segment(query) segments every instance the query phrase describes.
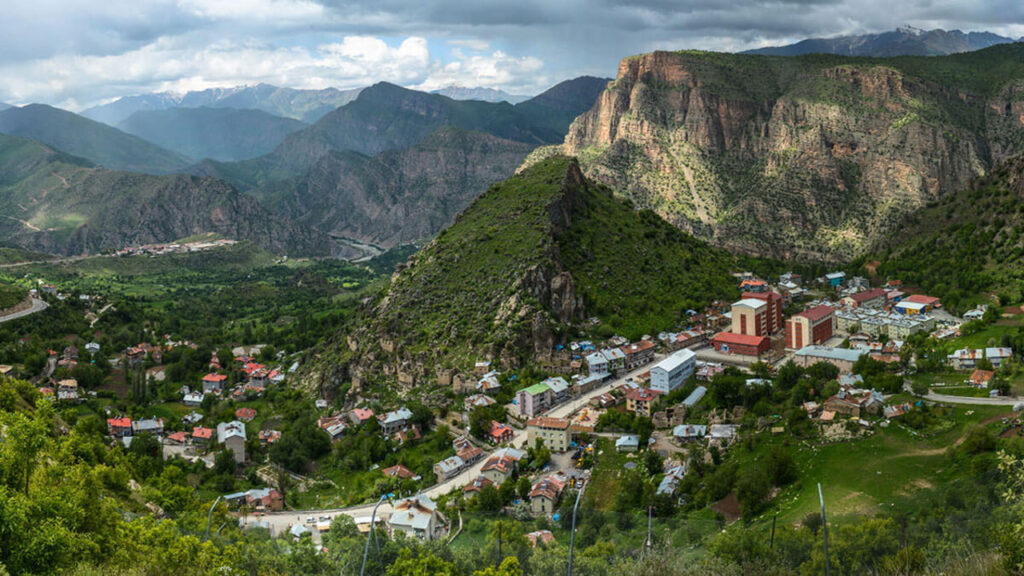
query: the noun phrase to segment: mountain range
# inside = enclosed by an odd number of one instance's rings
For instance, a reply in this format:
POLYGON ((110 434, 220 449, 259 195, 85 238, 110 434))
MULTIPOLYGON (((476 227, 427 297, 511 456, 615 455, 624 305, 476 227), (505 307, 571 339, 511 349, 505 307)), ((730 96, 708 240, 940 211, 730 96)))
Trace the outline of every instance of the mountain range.
POLYGON ((924 30, 908 26, 904 26, 894 30, 880 33, 842 36, 830 38, 818 38, 806 39, 790 45, 767 47, 745 51, 744 54, 791 56, 817 53, 853 56, 883 57, 902 56, 935 56, 974 51, 1000 44, 1012 43, 1017 40, 988 32, 971 32, 965 33, 959 30, 944 30, 940 29, 924 30))
POLYGON ((197 160, 207 158, 223 161, 235 161, 257 157, 271 152, 290 134, 308 126, 301 121, 272 115, 258 109, 244 109, 199 107, 195 108, 172 108, 161 110, 136 112, 117 125, 118 129, 183 155, 197 160))
POLYGON ((26 248, 52 254, 73 255, 111 251, 132 245, 172 241, 201 233, 217 233, 229 238, 247 240, 277 253, 328 254, 330 249, 327 238, 266 210, 255 200, 219 180, 183 175, 159 176, 103 169, 84 159, 72 156, 35 141, 15 136, 0 135, 0 237, 26 248))
POLYGON ((1024 44, 1005 44, 974 52, 938 57, 855 58, 826 55, 786 57, 694 52, 658 52, 627 58, 620 63, 618 78, 600 95, 594 107, 575 120, 563 145, 531 154, 530 163, 553 152, 579 156, 585 174, 627 195, 640 207, 649 208, 680 227, 721 246, 750 254, 829 261, 846 260, 863 253, 896 226, 903 216, 932 201, 963 188, 1006 159, 1024 151, 1024 44))
POLYGON ((202 107, 248 109, 260 110, 272 115, 295 119, 307 123, 315 122, 329 112, 355 99, 361 89, 340 90, 333 88, 318 90, 307 90, 278 87, 266 84, 192 91, 181 94, 166 92, 123 97, 109 103, 84 110, 82 116, 114 126, 118 125, 136 112, 163 110, 171 108, 193 108, 202 107))
POLYGON ((504 91, 492 88, 480 87, 468 87, 456 85, 451 85, 444 88, 431 91, 432 94, 437 94, 457 100, 477 100, 489 102, 507 102, 513 104, 528 100, 531 96, 523 95, 511 94, 504 91))
POLYGON ((146 140, 64 110, 41 104, 32 104, 21 107, 13 107, 0 111, 0 133, 21 136, 35 140, 66 153, 84 158, 106 168, 156 174, 168 173, 184 169, 192 163, 188 158, 160 147, 146 140))

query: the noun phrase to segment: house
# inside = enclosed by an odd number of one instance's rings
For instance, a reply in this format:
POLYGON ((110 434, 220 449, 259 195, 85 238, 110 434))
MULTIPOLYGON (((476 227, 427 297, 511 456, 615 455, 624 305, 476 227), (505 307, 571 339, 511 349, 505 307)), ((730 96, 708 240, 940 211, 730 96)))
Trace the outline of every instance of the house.
POLYGON ((186 392, 183 398, 183 403, 187 406, 200 406, 202 403, 205 396, 202 392, 197 391, 193 392, 186 392))
POLYGON ((656 399, 662 392, 646 388, 627 389, 626 396, 626 406, 628 411, 638 414, 650 417, 653 404, 656 399))
POLYGON ((807 412, 809 418, 812 418, 818 414, 821 410, 821 406, 817 402, 811 401, 807 401, 802 404, 802 408, 807 412))
POLYGON ((411 480, 418 481, 421 477, 403 465, 395 465, 393 466, 381 469, 382 474, 386 477, 391 478, 399 478, 403 480, 411 480))
POLYGON ((653 366, 650 371, 650 388, 660 393, 667 394, 679 387, 694 374, 696 367, 696 354, 689 349, 681 349, 653 366))
POLYGON ((338 440, 344 433, 348 426, 347 419, 340 413, 333 416, 319 418, 317 422, 318 427, 322 429, 331 437, 332 441, 338 440))
POLYGON ((189 433, 184 431, 180 431, 169 434, 165 437, 168 443, 179 445, 184 445, 187 441, 189 437, 189 433))
POLYGON ((484 454, 483 450, 475 446, 469 445, 457 450, 456 454, 465 464, 470 465, 481 459, 484 454))
POLYGON ((445 519, 438 510, 436 504, 427 496, 422 494, 402 501, 395 505, 389 522, 392 537, 396 531, 405 532, 408 536, 413 536, 422 540, 431 541, 443 537, 445 530, 445 519))
POLYGON ((835 313, 831 307, 824 305, 819 305, 794 315, 785 321, 785 328, 786 348, 798 350, 807 345, 822 344, 833 336, 835 328, 835 313))
POLYGON ((304 536, 312 534, 311 533, 310 529, 305 526, 301 524, 293 524, 289 529, 289 533, 294 539, 299 540, 304 536))
POLYGON ((801 286, 803 282, 802 275, 792 272, 788 272, 780 275, 780 283, 791 283, 797 286, 801 286))
POLYGON ((496 485, 499 485, 511 476, 517 468, 519 461, 524 457, 526 453, 522 451, 509 448, 505 448, 496 452, 487 460, 482 469, 482 475, 496 485))
POLYGON ((235 411, 235 415, 237 419, 243 422, 250 422, 256 417, 257 413, 256 409, 248 408, 240 408, 235 411))
POLYGON ((570 421, 566 419, 540 417, 532 419, 527 422, 528 447, 535 446, 538 439, 552 452, 563 452, 568 450, 570 442, 570 421))
POLYGON ((883 409, 883 414, 885 418, 890 420, 901 416, 912 409, 912 407, 909 403, 899 404, 900 405, 885 406, 883 409))
POLYGON ((197 412, 193 411, 188 414, 182 417, 182 423, 193 426, 199 422, 203 419, 203 415, 197 412))
POLYGON ((994 371, 984 370, 979 370, 975 369, 972 373, 968 381, 971 385, 982 388, 988 388, 991 381, 994 376, 994 371))
POLYGON ((362 409, 358 408, 352 410, 349 414, 349 418, 354 425, 361 425, 374 419, 374 412, 370 409, 362 409))
POLYGON ((615 374, 625 366, 625 354, 620 348, 607 348, 600 352, 606 359, 608 363, 608 369, 611 374, 615 374))
POLYGON ((494 486, 493 482, 484 476, 482 474, 468 484, 463 489, 463 493, 467 498, 480 492, 485 486, 494 486))
POLYGON ((245 492, 245 499, 250 508, 260 511, 279 511, 283 509, 284 505, 284 497, 278 490, 271 488, 255 488, 245 492))
POLYGON ((900 301, 893 307, 893 311, 896 313, 908 316, 915 316, 928 314, 930 310, 928 306, 922 303, 910 301, 909 298, 900 301))
POLYGON ((555 513, 557 504, 566 484, 564 477, 559 477, 555 475, 548 475, 534 483, 529 494, 530 506, 533 513, 537 515, 555 513))
POLYGON ((963 314, 963 318, 966 320, 973 320, 982 319, 984 315, 988 308, 987 305, 979 305, 979 306, 963 314))
POLYGON ((477 375, 481 375, 485 374, 490 371, 491 361, 476 361, 474 368, 474 373, 477 375))
POLYGON ((519 413, 523 417, 531 418, 544 412, 552 405, 553 399, 553 392, 546 383, 541 382, 518 391, 515 397, 515 403, 519 413))
POLYGON ((616 440, 615 446, 617 452, 636 452, 639 448, 639 437, 634 435, 626 435, 628 436, 623 436, 616 440))
POLYGON ((673 428, 673 438, 680 442, 689 441, 695 441, 704 438, 707 434, 707 425, 701 425, 683 424, 673 428))
POLYGON ((445 481, 457 475, 466 467, 466 464, 459 456, 455 455, 435 463, 433 470, 439 481, 445 481))
POLYGON ((697 364, 696 376, 697 380, 708 382, 717 374, 722 372, 725 370, 725 366, 720 363, 698 361, 697 364))
POLYGON ((554 537, 550 530, 540 530, 528 533, 525 536, 530 542, 531 547, 535 548, 540 543, 546 546, 554 542, 554 537))
POLYGON ((403 407, 397 410, 388 412, 383 415, 378 415, 377 420, 383 434, 390 435, 406 427, 407 423, 413 416, 412 412, 405 407, 403 407))
POLYGON ((78 401, 79 399, 78 382, 74 379, 64 379, 57 382, 56 396, 59 401, 78 401))
POLYGON ((261 445, 267 445, 272 444, 280 440, 282 433, 277 430, 261 430, 258 434, 258 440, 261 445))
POLYGON ((957 350, 947 356, 947 362, 952 365, 954 369, 960 370, 976 368, 978 360, 984 358, 984 351, 981 349, 965 349, 957 350))
POLYGON ((761 293, 765 292, 769 289, 768 285, 765 281, 758 279, 744 279, 740 285, 740 290, 755 293, 761 293))
POLYGON ((201 426, 193 428, 191 435, 194 442, 201 444, 207 444, 213 439, 214 430, 210 428, 205 428, 201 426))
POLYGON ((499 378, 501 374, 497 371, 492 371, 483 375, 483 377, 477 382, 476 386, 477 392, 486 393, 495 392, 501 388, 501 384, 499 378))
POLYGON ((841 373, 848 373, 852 371, 853 364, 866 352, 861 350, 834 348, 818 345, 810 345, 798 350, 794 355, 793 360, 798 366, 807 367, 819 362, 827 362, 837 367, 841 373))
POLYGON ((685 466, 680 464, 667 470, 656 491, 656 495, 674 496, 679 482, 685 474, 685 466))
POLYGON ((865 414, 876 414, 882 409, 883 399, 882 394, 874 390, 869 391, 847 387, 841 387, 838 393, 825 401, 823 405, 823 411, 844 414, 857 418, 865 414))
POLYGON ((235 459, 237 463, 244 463, 246 460, 246 429, 244 423, 236 420, 231 422, 219 423, 217 427, 217 443, 224 445, 225 449, 232 450, 235 459))
POLYGON ((1004 362, 1012 357, 1013 353, 1011 348, 1005 347, 989 347, 985 349, 985 356, 991 363, 994 368, 998 369, 1004 362))
POLYGON ((552 397, 551 404, 553 405, 561 403, 568 399, 569 395, 569 383, 563 378, 559 376, 546 379, 543 383, 552 391, 552 397))
POLYGON ((217 393, 221 391, 227 381, 228 377, 222 374, 210 373, 203 377, 202 381, 203 391, 205 393, 217 393))
POLYGON ((885 306, 887 302, 886 294, 884 290, 878 288, 850 294, 840 301, 846 306, 852 308, 858 308, 862 307, 873 308, 881 308, 885 306))
POLYGON ((621 347, 620 349, 624 355, 624 366, 627 370, 631 370, 653 361, 655 344, 647 340, 638 341, 621 347))
POLYGON ((770 340, 764 336, 748 335, 729 332, 721 332, 711 339, 711 343, 715 350, 726 353, 750 356, 759 356, 768 352, 770 348, 770 340))
POLYGON ((845 279, 845 272, 834 272, 825 275, 825 282, 828 287, 836 289, 840 288, 843 284, 845 279))
POLYGON ((491 396, 484 394, 474 394, 465 398, 464 405, 467 412, 477 408, 490 406, 496 404, 496 400, 491 396))
POLYGON ((107 420, 109 435, 115 438, 122 438, 132 436, 133 428, 131 419, 126 417, 119 418, 111 418, 107 420))
POLYGON ((487 440, 493 444, 500 444, 510 442, 514 436, 514 430, 510 427, 504 424, 491 420, 491 426, 487 433, 487 440))
POLYGON ((609 372, 609 363, 607 358, 599 352, 594 352, 584 357, 588 367, 588 373, 592 375, 606 376, 609 372))
POLYGON ((136 435, 143 433, 148 433, 154 436, 162 436, 164 432, 164 420, 161 418, 150 418, 148 419, 142 419, 132 422, 132 426, 133 434, 136 435))
POLYGON ((124 364, 130 368, 135 368, 143 363, 145 359, 145 351, 138 347, 129 347, 123 352, 124 364))

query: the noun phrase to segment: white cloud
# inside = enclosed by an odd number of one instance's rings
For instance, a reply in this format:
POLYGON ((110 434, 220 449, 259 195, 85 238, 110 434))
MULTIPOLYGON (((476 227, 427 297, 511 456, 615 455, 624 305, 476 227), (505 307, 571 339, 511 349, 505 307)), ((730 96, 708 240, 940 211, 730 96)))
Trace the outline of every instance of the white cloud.
POLYGON ((325 11, 323 6, 314 2, 305 0, 178 0, 178 6, 187 12, 199 17, 218 20, 269 21, 294 20, 304 20, 323 16, 325 11))
POLYGON ((532 57, 514 58, 501 51, 443 62, 432 56, 426 38, 411 36, 394 45, 374 36, 346 36, 338 41, 325 43, 313 48, 276 46, 254 43, 221 42, 198 48, 178 39, 164 38, 138 49, 110 56, 61 55, 34 62, 0 66, 0 76, 5 77, 5 98, 15 103, 45 101, 75 110, 119 95, 155 91, 180 92, 263 82, 297 88, 352 87, 369 85, 382 80, 408 86, 435 88, 454 83, 477 86, 542 86, 546 78, 537 78, 544 62, 532 57), (92 95, 87 99, 80 98, 80 94, 92 95))

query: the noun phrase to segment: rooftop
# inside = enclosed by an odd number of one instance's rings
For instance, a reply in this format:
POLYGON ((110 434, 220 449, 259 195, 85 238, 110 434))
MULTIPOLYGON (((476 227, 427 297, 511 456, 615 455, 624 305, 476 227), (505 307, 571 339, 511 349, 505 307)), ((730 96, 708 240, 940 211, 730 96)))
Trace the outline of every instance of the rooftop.
POLYGON ((818 345, 812 345, 803 348, 794 354, 798 356, 808 356, 818 358, 825 358, 852 362, 856 362, 865 352, 861 350, 834 348, 818 345))
POLYGON ((566 419, 543 417, 538 418, 533 418, 527 422, 527 426, 532 426, 544 428, 564 430, 569 428, 570 421, 566 419))
POLYGON ((754 346, 759 346, 762 342, 766 340, 766 337, 760 336, 740 334, 729 332, 721 332, 712 339, 714 341, 730 344, 736 344, 754 346))
POLYGON ((755 310, 767 306, 766 302, 763 300, 752 298, 746 298, 736 302, 732 305, 734 308, 738 306, 751 308, 755 310))
POLYGON ((695 353, 688 349, 684 349, 676 352, 669 356, 652 367, 651 370, 660 369, 669 372, 690 362, 695 361, 696 357, 695 353))
POLYGON ((819 305, 814 307, 813 307, 794 315, 794 317, 799 317, 806 318, 812 322, 816 322, 834 313, 834 309, 825 305, 819 305))

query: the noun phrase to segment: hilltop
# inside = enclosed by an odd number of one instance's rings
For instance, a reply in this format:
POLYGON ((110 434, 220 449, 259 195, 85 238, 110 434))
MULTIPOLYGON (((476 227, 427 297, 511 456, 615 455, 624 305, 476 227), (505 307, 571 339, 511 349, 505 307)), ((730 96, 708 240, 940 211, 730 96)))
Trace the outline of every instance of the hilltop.
POLYGON ((1021 96, 1024 92, 1024 44, 1006 44, 974 52, 941 57, 853 58, 830 55, 784 57, 695 52, 657 52, 623 59, 616 80, 601 94, 593 108, 575 120, 559 152, 578 156, 585 174, 621 192, 685 230, 734 251, 771 257, 839 261, 856 257, 886 235, 905 214, 964 187, 1002 161, 1024 150, 1024 118, 1021 114, 1021 96))
POLYGON ((31 104, 26 106, 9 108, 0 112, 0 133, 31 138, 63 152, 84 158, 98 165, 114 170, 125 170, 156 174, 167 173, 183 169, 191 163, 183 156, 140 138, 67 111, 41 104, 31 104))
POLYGON ((133 245, 172 241, 195 234, 211 232, 235 239, 246 239, 274 252, 328 253, 327 238, 266 211, 254 200, 219 180, 189 176, 157 176, 109 170, 97 167, 88 161, 53 149, 41 143, 19 137, 0 135, 0 217, 0 235, 7 241, 27 249, 65 255, 110 251, 133 245))
POLYGON ((717 297, 735 296, 735 286, 729 272, 733 257, 670 226, 650 211, 637 211, 628 203, 614 198, 609 189, 585 179, 576 160, 556 155, 491 188, 477 199, 398 273, 382 298, 368 306, 353 331, 338 336, 325 352, 316 377, 333 387, 350 375, 353 381, 384 377, 420 382, 433 379, 434 369, 442 365, 464 369, 483 356, 505 366, 521 365, 548 354, 571 333, 583 330, 590 317, 598 317, 603 334, 620 333, 633 337, 679 324, 686 308, 699 307, 717 297))

